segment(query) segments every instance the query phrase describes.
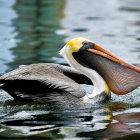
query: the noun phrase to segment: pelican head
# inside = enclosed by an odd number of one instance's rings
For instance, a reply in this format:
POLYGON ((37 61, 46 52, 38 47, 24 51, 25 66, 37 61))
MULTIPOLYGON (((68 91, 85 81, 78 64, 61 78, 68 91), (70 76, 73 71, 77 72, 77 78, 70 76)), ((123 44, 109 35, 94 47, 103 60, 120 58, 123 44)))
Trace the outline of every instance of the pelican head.
POLYGON ((69 65, 73 67, 81 73, 85 75, 90 78, 93 83, 94 87, 93 93, 88 95, 89 98, 92 98, 97 95, 102 93, 103 92, 107 94, 110 94, 110 90, 114 93, 120 95, 126 94, 130 92, 139 86, 140 86, 140 69, 135 66, 124 61, 114 55, 101 47, 93 42, 87 39, 80 37, 73 39, 66 44, 60 51, 60 55, 62 55, 69 65))

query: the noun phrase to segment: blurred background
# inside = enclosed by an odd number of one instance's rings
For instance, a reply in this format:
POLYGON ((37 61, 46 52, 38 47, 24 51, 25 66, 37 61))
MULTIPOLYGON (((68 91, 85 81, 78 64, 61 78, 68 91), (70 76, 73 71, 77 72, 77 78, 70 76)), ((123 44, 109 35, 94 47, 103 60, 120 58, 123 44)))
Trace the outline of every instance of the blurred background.
POLYGON ((58 0, 29 0, 31 1, 23 0, 0 0, 0 56, 0 73, 5 73, 5 71, 9 71, 16 68, 22 64, 27 64, 43 62, 64 63, 66 62, 58 56, 58 52, 65 44, 69 40, 75 37, 82 36, 94 41, 110 51, 114 53, 118 56, 132 63, 136 64, 140 63, 139 55, 140 33, 140 2, 137 0, 117 0, 107 1, 103 0, 95 1, 88 0, 84 1, 64 0, 56 1, 58 0))
MULTIPOLYGON (((58 55, 59 50, 64 46, 66 42, 75 37, 81 36, 91 40, 118 56, 127 61, 140 67, 140 0, 86 0, 80 1, 82 0, 0 0, 0 75, 1 75, 16 68, 20 65, 35 63, 55 63, 67 65, 63 58, 58 55)), ((78 139, 87 139, 94 138, 99 139, 116 137, 131 134, 127 139, 133 137, 138 138, 140 130, 140 122, 138 116, 140 116, 140 89, 138 88, 130 94, 123 96, 118 96, 112 95, 112 100, 110 103, 100 106, 96 106, 96 108, 90 108, 89 110, 71 111, 67 114, 62 111, 57 112, 45 105, 26 104, 15 102, 8 94, 3 91, 0 91, 0 111, 1 123, 0 134, 1 138, 5 138, 10 137, 15 138, 26 138, 30 137, 38 138, 42 138, 46 137, 50 139, 67 139, 71 138, 78 139)))

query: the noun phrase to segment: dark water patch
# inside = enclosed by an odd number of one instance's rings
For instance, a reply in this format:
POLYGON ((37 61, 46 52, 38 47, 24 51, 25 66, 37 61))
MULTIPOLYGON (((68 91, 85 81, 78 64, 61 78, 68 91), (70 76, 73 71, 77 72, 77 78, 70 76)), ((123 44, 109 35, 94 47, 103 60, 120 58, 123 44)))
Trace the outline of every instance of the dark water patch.
POLYGON ((140 41, 140 37, 139 37, 137 38, 136 39, 136 40, 140 41))
POLYGON ((94 21, 99 20, 103 20, 103 17, 87 17, 84 19, 89 20, 96 20, 94 21))
POLYGON ((140 48, 136 47, 135 49, 131 50, 131 52, 140 52, 140 48))
POLYGON ((103 34, 103 36, 108 37, 115 37, 117 35, 113 34, 103 34))
POLYGON ((138 22, 135 22, 135 26, 136 25, 140 26, 140 21, 136 21, 138 22))
POLYGON ((140 11, 140 1, 136 0, 130 1, 132 0, 126 0, 122 1, 123 4, 124 5, 119 8, 121 11, 134 12, 136 13, 140 11))
POLYGON ((135 34, 126 34, 123 36, 128 37, 132 38, 135 37, 135 34))
POLYGON ((76 29, 72 29, 73 32, 87 32, 88 30, 89 29, 82 28, 78 28, 76 29))
POLYGON ((123 7, 119 9, 123 11, 134 12, 140 12, 140 8, 135 8, 127 7, 123 7))

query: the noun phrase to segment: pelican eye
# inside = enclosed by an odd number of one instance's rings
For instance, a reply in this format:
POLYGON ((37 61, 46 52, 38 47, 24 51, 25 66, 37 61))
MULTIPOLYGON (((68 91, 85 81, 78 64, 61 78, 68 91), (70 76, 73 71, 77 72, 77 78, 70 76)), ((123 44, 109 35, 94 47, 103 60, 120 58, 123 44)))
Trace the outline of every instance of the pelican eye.
POLYGON ((88 41, 84 41, 82 42, 83 46, 87 46, 88 45, 88 41))
POLYGON ((94 49, 94 43, 86 41, 83 41, 82 44, 83 45, 79 50, 83 51, 82 50, 94 49))

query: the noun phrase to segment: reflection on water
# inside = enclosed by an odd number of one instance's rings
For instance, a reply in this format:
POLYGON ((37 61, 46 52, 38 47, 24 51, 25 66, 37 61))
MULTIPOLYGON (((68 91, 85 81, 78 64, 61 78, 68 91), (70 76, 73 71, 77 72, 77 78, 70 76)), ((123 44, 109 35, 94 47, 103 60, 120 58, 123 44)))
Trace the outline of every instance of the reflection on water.
MULTIPOLYGON (((128 61, 135 64, 140 65, 140 36, 139 2, 136 0, 122 0, 124 1, 116 0, 110 1, 102 0, 94 1, 88 0, 84 1, 78 0, 18 0, 0 0, 0 6, 6 12, 0 15, 0 19, 4 18, 3 16, 8 17, 8 8, 3 7, 7 4, 8 5, 10 1, 13 1, 13 11, 18 15, 13 17, 12 24, 8 24, 4 25, 3 22, 0 22, 0 29, 3 29, 6 25, 8 30, 12 28, 11 32, 15 35, 13 38, 6 32, 0 35, 5 37, 0 37, 1 44, 0 45, 0 70, 4 71, 5 69, 1 63, 8 67, 8 71, 17 67, 22 64, 26 64, 44 62, 60 62, 60 59, 57 55, 58 52, 67 40, 77 36, 83 36, 97 42, 110 51, 128 61), (5 49, 5 45, 8 48, 5 54, 1 50, 5 49), (13 56, 7 55, 10 50, 13 56)), ((102 104, 97 104, 93 107, 63 108, 49 106, 45 104, 28 103, 23 103, 12 100, 5 92, 0 91, 0 139, 12 138, 15 139, 23 138, 38 139, 40 138, 45 139, 78 139, 107 139, 115 137, 119 138, 126 135, 126 139, 138 139, 140 136, 140 97, 139 99, 140 87, 130 94, 121 96, 113 95, 112 93, 112 99, 110 102, 102 104)), ((61 59, 61 63, 65 63, 63 59, 61 59)), ((87 91, 91 88, 85 87, 87 91)))
POLYGON ((60 20, 64 17, 64 13, 63 12, 65 4, 65 0, 58 1, 56 0, 40 0, 42 1, 37 0, 33 0, 29 1, 25 0, 17 0, 14 6, 14 10, 15 10, 18 16, 16 19, 13 19, 13 26, 15 27, 15 31, 18 35, 14 38, 18 41, 16 45, 12 50, 13 53, 16 57, 12 63, 8 64, 11 69, 17 68, 19 65, 23 64, 27 64, 43 62, 55 62, 52 58, 52 56, 56 56, 61 47, 64 45, 63 42, 64 36, 62 35, 57 35, 56 32, 57 30, 62 28, 60 24, 60 20))
MULTIPOLYGON (((7 137, 14 138, 42 138, 46 137, 53 140, 58 139, 62 139, 66 138, 70 139, 75 138, 88 139, 92 138, 97 139, 110 138, 122 136, 129 135, 140 132, 140 120, 139 118, 140 114, 140 110, 135 108, 130 109, 126 110, 127 104, 114 103, 116 104, 105 104, 99 108, 98 106, 90 108, 80 109, 77 108, 69 109, 50 108, 46 105, 38 105, 34 104, 30 105, 24 104, 23 105, 19 104, 14 104, 9 107, 7 105, 3 106, 8 109, 9 113, 5 117, 1 117, 1 125, 0 134, 1 138, 9 138, 7 137)), ((137 133, 136 137, 140 135, 137 133)))
MULTIPOLYGON (((44 137, 44 136, 52 139, 65 138, 76 138, 78 133, 79 134, 83 133, 95 132, 102 129, 107 128, 107 126, 111 123, 112 117, 112 113, 110 109, 108 108, 104 108, 96 110, 94 109, 96 108, 84 109, 74 109, 70 110, 64 109, 65 110, 60 109, 54 110, 52 112, 52 108, 50 109, 46 106, 48 110, 47 111, 41 106, 40 105, 40 109, 36 107, 34 109, 33 104, 31 108, 29 105, 26 109, 24 106, 24 111, 19 111, 15 113, 14 112, 9 115, 5 116, 5 118, 1 120, 2 124, 1 131, 1 136, 6 137, 8 137, 7 132, 9 133, 9 137, 13 136, 14 137, 25 137, 25 135, 29 135, 27 136, 34 135, 44 137), (28 109, 30 108, 31 110, 28 109)), ((18 109, 22 106, 17 106, 17 107, 13 109, 18 109)), ((78 136, 79 138, 82 136, 78 136)))

